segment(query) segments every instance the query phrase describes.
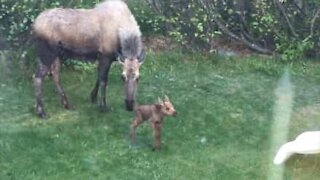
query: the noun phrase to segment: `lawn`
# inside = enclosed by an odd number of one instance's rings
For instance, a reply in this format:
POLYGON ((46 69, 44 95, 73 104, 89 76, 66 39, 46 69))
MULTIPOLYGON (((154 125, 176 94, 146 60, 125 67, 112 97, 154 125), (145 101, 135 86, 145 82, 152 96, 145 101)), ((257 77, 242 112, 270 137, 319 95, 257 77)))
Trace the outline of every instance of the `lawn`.
MULTIPOLYGON (((67 67, 62 68, 62 83, 74 108, 70 111, 63 109, 55 92, 53 82, 47 78, 43 88, 45 106, 50 118, 44 121, 36 117, 34 110, 34 94, 32 78, 33 71, 6 62, 2 55, 0 62, 0 179, 22 179, 26 180, 61 179, 153 179, 196 180, 200 179, 253 180, 271 179, 276 174, 281 172, 282 167, 273 165, 271 161, 279 145, 294 138, 305 130, 320 130, 320 62, 307 60, 286 63, 279 60, 260 57, 225 58, 195 54, 185 54, 177 52, 163 52, 155 54, 150 52, 141 68, 137 100, 141 104, 154 102, 165 94, 169 96, 179 115, 165 119, 162 140, 162 149, 155 152, 151 151, 152 138, 150 129, 147 123, 137 129, 137 145, 132 147, 129 140, 129 126, 134 113, 124 110, 120 65, 115 64, 111 69, 107 96, 109 101, 110 111, 106 113, 100 113, 96 104, 89 103, 89 94, 95 82, 96 74, 95 69, 77 70, 67 67), (289 122, 285 127, 275 127, 276 121, 286 121, 276 116, 283 113, 289 122), (289 94, 292 101, 281 103, 278 96, 289 94), (289 108, 288 112, 283 110, 282 105, 289 108)), ((277 175, 279 179, 312 180, 320 178, 320 155, 294 155, 283 165, 283 174, 277 175)))

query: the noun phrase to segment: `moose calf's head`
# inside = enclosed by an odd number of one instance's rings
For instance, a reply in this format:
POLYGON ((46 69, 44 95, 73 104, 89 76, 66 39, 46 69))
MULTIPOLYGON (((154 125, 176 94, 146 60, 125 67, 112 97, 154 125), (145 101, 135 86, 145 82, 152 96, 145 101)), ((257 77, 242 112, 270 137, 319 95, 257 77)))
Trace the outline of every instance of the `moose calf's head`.
POLYGON ((170 101, 168 97, 165 94, 165 97, 162 101, 159 97, 158 100, 158 104, 157 102, 156 106, 160 111, 163 115, 168 116, 175 116, 177 115, 177 111, 175 109, 173 105, 170 101))

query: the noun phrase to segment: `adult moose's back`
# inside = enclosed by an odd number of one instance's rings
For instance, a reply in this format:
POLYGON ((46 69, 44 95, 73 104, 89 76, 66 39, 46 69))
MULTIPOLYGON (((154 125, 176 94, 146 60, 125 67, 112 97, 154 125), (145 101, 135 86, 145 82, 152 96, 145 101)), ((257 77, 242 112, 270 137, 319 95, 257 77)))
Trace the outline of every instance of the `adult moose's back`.
POLYGON ((67 58, 72 58, 88 60, 98 60, 98 77, 94 87, 91 93, 91 99, 94 103, 98 98, 98 103, 101 111, 107 111, 106 94, 106 88, 108 81, 108 75, 109 69, 113 61, 117 59, 123 66, 122 78, 124 82, 125 104, 127 110, 132 110, 133 108, 139 75, 139 68, 144 59, 145 52, 141 37, 141 33, 138 25, 134 17, 124 2, 120 0, 108 0, 102 2, 92 9, 68 9, 60 8, 50 9, 43 12, 37 17, 33 25, 33 34, 35 38, 36 48, 39 59, 37 69, 34 80, 36 101, 36 113, 43 118, 47 117, 43 104, 42 97, 42 83, 45 76, 50 72, 63 106, 68 109, 70 106, 68 100, 60 82, 59 74, 61 61, 67 58))

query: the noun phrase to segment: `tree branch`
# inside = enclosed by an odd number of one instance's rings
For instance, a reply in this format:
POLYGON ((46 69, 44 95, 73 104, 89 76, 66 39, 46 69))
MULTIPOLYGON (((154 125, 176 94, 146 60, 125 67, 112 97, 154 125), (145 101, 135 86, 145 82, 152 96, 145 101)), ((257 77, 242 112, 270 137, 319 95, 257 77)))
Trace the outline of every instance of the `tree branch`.
POLYGON ((242 42, 245 45, 251 49, 263 54, 273 54, 274 52, 268 49, 261 47, 258 45, 254 43, 249 41, 243 36, 240 37, 228 29, 224 24, 222 20, 221 20, 216 16, 211 12, 213 12, 215 11, 211 4, 206 0, 198 0, 204 9, 207 11, 208 15, 210 15, 213 20, 218 26, 222 31, 224 33, 230 37, 237 40, 238 41, 242 42))
POLYGON ((310 30, 310 35, 313 36, 314 36, 314 29, 315 23, 317 19, 318 17, 319 19, 320 11, 320 7, 315 14, 311 21, 310 30))
POLYGON ((292 35, 296 37, 298 36, 296 32, 295 31, 294 27, 293 27, 287 14, 281 3, 277 0, 274 0, 274 2, 280 10, 281 13, 284 17, 289 28, 292 35))
POLYGON ((161 6, 160 2, 158 1, 160 0, 145 0, 149 3, 148 4, 152 6, 159 15, 163 15, 163 13, 161 9, 162 9, 161 6))

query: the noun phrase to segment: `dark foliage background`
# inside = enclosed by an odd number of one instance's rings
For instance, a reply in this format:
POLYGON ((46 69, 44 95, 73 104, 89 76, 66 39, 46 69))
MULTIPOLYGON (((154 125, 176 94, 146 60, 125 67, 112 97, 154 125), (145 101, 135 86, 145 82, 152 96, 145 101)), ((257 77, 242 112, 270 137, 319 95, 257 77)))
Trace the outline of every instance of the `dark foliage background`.
MULTIPOLYGON (((242 44, 246 47, 259 53, 266 54, 281 54, 283 59, 290 60, 307 56, 310 57, 317 57, 319 53, 320 17, 320 2, 316 0, 254 0, 250 1, 242 0, 135 0, 128 3, 139 23, 144 34, 149 36, 161 34, 169 35, 188 48, 197 49, 204 49, 214 53, 219 44, 216 43, 218 38, 229 38, 242 44)), ((0 40, 4 45, 3 41, 9 42, 11 47, 23 47, 30 42, 30 28, 34 19, 39 13, 45 9, 56 7, 67 7, 86 8, 93 7, 100 0, 72 0, 68 1, 48 0, 26 0, 22 1, 10 0, 0 0, 0 40)))
POLYGON ((148 0, 148 2, 156 13, 161 16, 166 27, 165 31, 176 38, 184 44, 197 44, 208 49, 214 49, 216 39, 221 36, 230 38, 240 42, 247 47, 259 53, 268 54, 280 53, 284 59, 293 59, 305 56, 314 57, 318 56, 319 50, 319 27, 320 2, 316 0, 254 0, 250 1, 242 0, 188 0, 184 1, 170 0, 160 1, 162 0, 148 0))

